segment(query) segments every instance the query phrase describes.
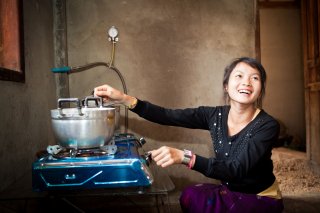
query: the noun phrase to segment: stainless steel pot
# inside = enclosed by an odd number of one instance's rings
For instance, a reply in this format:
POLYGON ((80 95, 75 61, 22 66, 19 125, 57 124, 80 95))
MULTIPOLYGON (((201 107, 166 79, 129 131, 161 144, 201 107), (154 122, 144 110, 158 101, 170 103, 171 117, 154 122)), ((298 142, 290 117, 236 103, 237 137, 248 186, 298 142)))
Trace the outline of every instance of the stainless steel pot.
POLYGON ((100 147, 106 145, 112 137, 115 129, 115 107, 103 107, 101 98, 87 97, 84 102, 83 108, 81 102, 78 98, 66 98, 58 100, 58 109, 51 110, 52 126, 57 143, 63 147, 80 149, 100 147), (75 108, 62 108, 62 102, 75 102, 78 106, 75 108), (88 107, 88 101, 93 100, 97 103, 97 107, 88 107))

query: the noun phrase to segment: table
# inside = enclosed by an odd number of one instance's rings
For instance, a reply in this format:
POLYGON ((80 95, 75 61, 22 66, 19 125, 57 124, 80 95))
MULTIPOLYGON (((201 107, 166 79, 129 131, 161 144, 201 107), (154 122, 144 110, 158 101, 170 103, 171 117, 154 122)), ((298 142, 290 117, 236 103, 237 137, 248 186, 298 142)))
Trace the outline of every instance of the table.
MULTIPOLYGON (((119 197, 123 197, 137 208, 141 207, 136 200, 145 197, 153 197, 155 201, 155 205, 157 209, 157 212, 170 212, 170 204, 168 194, 170 191, 174 190, 175 186, 165 171, 165 170, 151 163, 150 166, 150 170, 154 177, 154 181, 152 185, 148 187, 113 188, 79 190, 61 191, 60 190, 41 192, 33 192, 31 188, 31 171, 26 173, 8 188, 0 192, 0 207, 4 208, 8 207, 7 205, 13 201, 24 201, 26 205, 20 204, 18 211, 26 211, 28 208, 28 203, 32 200, 42 200, 46 199, 46 203, 49 200, 52 205, 60 205, 59 201, 79 212, 85 212, 81 203, 75 203, 71 200, 78 199, 96 199, 94 198, 105 200, 104 203, 110 201, 110 198, 119 197)), ((57 208, 59 207, 55 206, 53 207, 57 208)))

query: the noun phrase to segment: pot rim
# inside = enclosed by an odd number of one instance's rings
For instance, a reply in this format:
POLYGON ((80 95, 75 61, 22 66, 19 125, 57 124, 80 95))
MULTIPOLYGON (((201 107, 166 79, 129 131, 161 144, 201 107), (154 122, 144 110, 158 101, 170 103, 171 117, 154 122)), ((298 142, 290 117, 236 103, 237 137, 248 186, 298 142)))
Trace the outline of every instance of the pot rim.
POLYGON ((51 118, 54 119, 62 120, 67 119, 65 120, 76 119, 81 119, 96 118, 100 118, 100 117, 104 119, 106 117, 114 117, 116 113, 116 108, 112 107, 93 107, 87 108, 89 107, 85 107, 83 108, 71 108, 55 109, 51 110, 51 118))

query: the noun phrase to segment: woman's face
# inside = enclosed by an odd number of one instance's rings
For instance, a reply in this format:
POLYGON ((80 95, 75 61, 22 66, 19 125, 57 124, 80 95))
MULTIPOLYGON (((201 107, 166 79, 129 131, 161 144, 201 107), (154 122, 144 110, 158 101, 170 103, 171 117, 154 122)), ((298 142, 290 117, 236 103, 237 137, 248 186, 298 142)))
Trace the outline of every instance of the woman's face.
POLYGON ((229 79, 228 83, 225 88, 229 96, 230 100, 230 105, 232 101, 233 102, 236 102, 242 104, 254 104, 257 100, 259 97, 261 93, 261 87, 262 87, 260 74, 258 70, 250 66, 243 62, 239 62, 236 66, 231 73, 229 79))

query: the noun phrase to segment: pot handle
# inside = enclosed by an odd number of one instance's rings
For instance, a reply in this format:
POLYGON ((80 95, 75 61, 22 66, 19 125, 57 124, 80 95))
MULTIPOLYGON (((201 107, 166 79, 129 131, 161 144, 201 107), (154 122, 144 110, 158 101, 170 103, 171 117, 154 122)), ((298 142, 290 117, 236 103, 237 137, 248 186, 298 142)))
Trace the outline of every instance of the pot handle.
POLYGON ((82 113, 81 108, 81 100, 80 102, 79 98, 61 98, 59 99, 58 100, 58 108, 60 116, 65 116, 65 114, 63 114, 62 109, 63 111, 62 103, 66 103, 67 102, 69 103, 76 102, 78 111, 78 113, 80 116, 84 114, 82 113))
POLYGON ((88 107, 88 102, 91 101, 95 101, 96 106, 103 107, 103 101, 101 97, 97 97, 89 96, 85 98, 84 105, 86 107, 88 107))

